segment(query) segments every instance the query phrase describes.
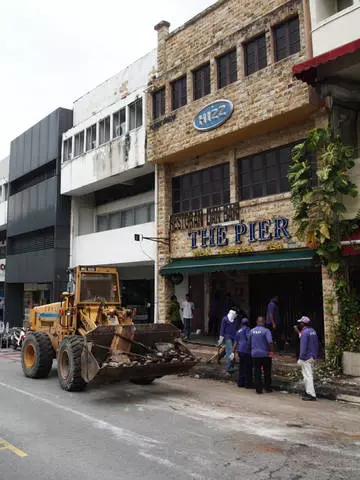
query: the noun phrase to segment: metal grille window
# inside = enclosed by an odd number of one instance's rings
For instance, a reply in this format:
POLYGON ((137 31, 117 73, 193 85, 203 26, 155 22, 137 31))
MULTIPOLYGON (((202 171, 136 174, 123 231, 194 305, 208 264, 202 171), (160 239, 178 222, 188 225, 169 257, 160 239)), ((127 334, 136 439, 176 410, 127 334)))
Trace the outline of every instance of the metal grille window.
POLYGON ((264 34, 252 40, 245 45, 245 74, 249 75, 257 71, 262 69, 267 66, 267 62, 266 39, 264 34))
POLYGON ((122 109, 118 111, 113 114, 113 138, 116 138, 121 136, 124 135, 125 131, 126 121, 126 110, 127 109, 123 108, 122 109))
POLYGON ((63 142, 63 162, 64 162, 71 159, 72 157, 72 137, 69 138, 63 142))
POLYGON ((81 155, 84 151, 84 131, 83 131, 75 135, 74 142, 74 155, 76 156, 81 155))
POLYGON ((97 215, 97 222, 96 231, 99 232, 115 229, 129 227, 127 226, 137 225, 154 221, 154 203, 150 203, 133 207, 119 211, 101 215, 97 215))
POLYGON ((99 123, 99 145, 101 145, 109 141, 110 139, 110 116, 105 117, 107 118, 102 119, 99 123))
POLYGON ((142 126, 143 121, 142 116, 143 116, 142 105, 142 100, 141 98, 136 100, 136 101, 129 105, 129 129, 130 131, 139 127, 142 126))
POLYGON ((50 249, 54 248, 54 230, 52 226, 51 228, 40 230, 26 234, 8 238, 8 254, 12 255, 31 252, 43 250, 50 249))
POLYGON ((86 129, 86 151, 92 150, 92 149, 96 148, 96 124, 95 124, 90 127, 86 129))
POLYGON ((196 100, 206 95, 210 94, 210 63, 208 63, 193 71, 193 78, 194 100, 196 100))
POLYGON ((299 23, 299 19, 300 18, 296 17, 289 20, 274 28, 275 50, 275 56, 276 62, 300 51, 300 38, 299 23))
POLYGON ((236 81, 237 81, 237 66, 236 49, 234 49, 218 57, 217 61, 218 83, 218 88, 221 88, 236 81))
POLYGON ((283 147, 263 152, 249 157, 243 158, 238 161, 239 177, 239 182, 240 200, 252 199, 285 192, 289 190, 289 183, 287 178, 289 166, 291 159, 291 151, 294 145, 292 144, 283 147))
POLYGON ((179 108, 187 104, 187 80, 186 76, 184 76, 180 78, 171 83, 172 105, 172 110, 178 109, 179 108))
POLYGON ((229 203, 230 197, 229 163, 220 165, 177 177, 174 177, 172 182, 173 192, 172 204, 173 208, 173 213, 180 213, 229 203))
POLYGON ((153 93, 152 97, 153 117, 155 119, 165 114, 165 87, 164 87, 153 93))

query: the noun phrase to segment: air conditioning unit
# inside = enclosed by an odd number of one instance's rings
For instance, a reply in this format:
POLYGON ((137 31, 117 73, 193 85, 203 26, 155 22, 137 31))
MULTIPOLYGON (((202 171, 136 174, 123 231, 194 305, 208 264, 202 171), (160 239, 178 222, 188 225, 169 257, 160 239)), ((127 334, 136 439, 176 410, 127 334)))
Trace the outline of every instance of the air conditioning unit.
POLYGON ((125 130, 126 126, 125 122, 124 122, 119 125, 117 125, 115 129, 116 137, 119 137, 125 134, 125 130))

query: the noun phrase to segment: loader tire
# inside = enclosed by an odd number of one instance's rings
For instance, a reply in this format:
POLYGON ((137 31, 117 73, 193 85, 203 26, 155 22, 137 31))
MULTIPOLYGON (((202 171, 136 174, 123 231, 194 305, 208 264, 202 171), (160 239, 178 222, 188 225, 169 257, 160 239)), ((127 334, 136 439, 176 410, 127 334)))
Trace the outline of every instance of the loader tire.
POLYGON ((138 385, 150 385, 156 379, 154 378, 149 378, 143 377, 145 378, 140 378, 130 379, 131 382, 138 385))
POLYGON ((31 332, 26 335, 22 347, 21 354, 22 368, 26 377, 33 378, 46 378, 48 375, 52 367, 54 355, 54 351, 49 337, 47 334, 40 332, 31 332))
POLYGON ((86 384, 81 375, 81 358, 84 342, 83 338, 80 336, 74 336, 70 337, 65 337, 60 345, 57 363, 57 368, 59 381, 62 388, 67 391, 80 391, 85 390, 86 384))

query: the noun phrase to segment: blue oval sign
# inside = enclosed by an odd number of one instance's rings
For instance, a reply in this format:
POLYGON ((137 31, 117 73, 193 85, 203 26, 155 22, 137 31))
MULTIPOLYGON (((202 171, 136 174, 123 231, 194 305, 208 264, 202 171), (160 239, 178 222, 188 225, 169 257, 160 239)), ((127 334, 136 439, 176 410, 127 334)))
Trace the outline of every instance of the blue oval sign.
POLYGON ((209 104, 200 111, 195 117, 193 124, 194 128, 200 131, 208 131, 212 129, 216 128, 221 125, 230 118, 233 111, 233 105, 231 101, 223 99, 212 102, 209 104))

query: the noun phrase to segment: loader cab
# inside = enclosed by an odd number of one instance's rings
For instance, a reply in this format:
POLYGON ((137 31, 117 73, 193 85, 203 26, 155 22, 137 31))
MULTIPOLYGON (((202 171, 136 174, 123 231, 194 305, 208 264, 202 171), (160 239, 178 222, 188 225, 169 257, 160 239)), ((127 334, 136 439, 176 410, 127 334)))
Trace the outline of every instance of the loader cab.
POLYGON ((76 276, 76 292, 75 296, 76 304, 98 304, 99 302, 110 305, 120 305, 121 300, 120 295, 118 274, 115 268, 94 267, 86 266, 77 267, 76 276))

